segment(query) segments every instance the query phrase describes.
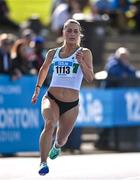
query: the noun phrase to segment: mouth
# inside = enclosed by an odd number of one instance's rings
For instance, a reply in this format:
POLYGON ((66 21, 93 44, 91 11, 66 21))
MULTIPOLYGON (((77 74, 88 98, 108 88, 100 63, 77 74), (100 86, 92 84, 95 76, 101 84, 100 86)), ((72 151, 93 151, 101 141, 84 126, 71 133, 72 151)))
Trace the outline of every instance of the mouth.
POLYGON ((69 40, 74 41, 76 39, 74 38, 69 38, 69 40))

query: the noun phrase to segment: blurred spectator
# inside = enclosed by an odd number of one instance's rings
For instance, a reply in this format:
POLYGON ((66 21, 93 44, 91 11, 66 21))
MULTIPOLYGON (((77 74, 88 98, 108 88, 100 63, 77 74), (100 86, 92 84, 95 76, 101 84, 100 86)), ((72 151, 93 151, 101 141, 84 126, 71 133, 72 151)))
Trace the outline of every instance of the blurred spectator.
POLYGON ((136 23, 136 27, 135 28, 137 33, 140 33, 140 1, 138 0, 137 0, 134 5, 135 5, 136 9, 134 17, 136 23))
POLYGON ((90 4, 91 14, 91 18, 92 16, 93 21, 102 21, 104 19, 105 21, 105 19, 109 21, 110 21, 110 14, 112 13, 111 4, 109 0, 103 0, 99 1, 101 0, 95 0, 97 1, 92 1, 90 4))
POLYGON ((70 18, 72 18, 72 16, 74 13, 78 13, 81 12, 80 5, 79 1, 75 0, 67 0, 66 2, 61 4, 57 6, 52 15, 52 22, 51 27, 52 31, 56 34, 57 37, 62 35, 62 30, 64 22, 70 18))
POLYGON ((130 31, 128 24, 128 19, 126 15, 129 10, 130 10, 132 3, 131 4, 130 0, 112 0, 112 6, 115 13, 114 21, 116 22, 116 26, 119 30, 120 33, 125 33, 130 31))
POLYGON ((36 58, 35 56, 35 61, 33 62, 34 66, 37 70, 37 72, 38 72, 43 63, 45 58, 46 52, 44 45, 44 41, 45 41, 43 37, 39 36, 39 37, 34 38, 33 43, 33 47, 35 52, 36 58))
POLYGON ((52 0, 52 11, 50 12, 54 13, 53 12, 56 8, 57 6, 63 3, 65 3, 66 0, 52 0))
MULTIPOLYGON (((45 39, 43 37, 39 36, 35 38, 34 39, 32 43, 35 53, 36 57, 34 62, 33 60, 33 65, 34 67, 37 71, 38 74, 39 70, 43 63, 44 62, 47 51, 45 47, 45 39)), ((43 84, 44 86, 48 86, 50 83, 50 81, 52 77, 53 65, 51 65, 49 69, 48 75, 45 80, 43 84)))
POLYGON ((112 6, 113 8, 117 10, 118 9, 123 12, 125 12, 129 10, 131 4, 130 0, 111 0, 112 6))
POLYGON ((129 11, 126 13, 128 14, 126 14, 129 20, 129 22, 128 22, 131 29, 131 32, 135 34, 136 33, 140 33, 140 0, 137 0, 133 2, 131 7, 129 11))
POLYGON ((28 46, 27 46, 25 41, 22 39, 18 39, 15 43, 12 49, 11 56, 12 54, 12 79, 14 80, 19 78, 23 75, 32 75, 37 74, 37 72, 35 68, 33 66, 33 62, 29 60, 28 46))
MULTIPOLYGON (((133 82, 136 77, 137 79, 136 74, 137 71, 136 68, 130 64, 129 57, 130 59, 130 53, 127 48, 123 47, 119 47, 115 52, 113 55, 109 56, 105 69, 106 70, 108 74, 107 79, 104 80, 101 85, 103 87, 110 88, 125 87, 129 86, 130 81, 132 78, 133 82)), ((99 138, 95 145, 97 148, 104 149, 108 149, 110 148, 109 141, 109 137, 112 132, 112 128, 102 128, 102 129, 99 135, 99 138)))
POLYGON ((27 28, 28 29, 24 29, 22 33, 21 37, 24 41, 27 47, 28 56, 28 60, 33 61, 35 61, 36 57, 35 54, 33 46, 32 48, 32 43, 35 35, 34 34, 32 30, 27 28))
POLYGON ((39 16, 37 15, 32 15, 28 20, 28 22, 27 20, 28 28, 32 29, 34 33, 39 34, 40 34, 43 27, 44 27, 41 21, 39 16))
POLYGON ((111 5, 111 1, 107 0, 95 0, 97 1, 93 1, 92 6, 94 12, 94 10, 98 11, 99 14, 103 14, 108 13, 106 14, 110 13, 110 12, 112 9, 111 5))
POLYGON ((2 25, 13 29, 18 30, 19 29, 19 25, 12 20, 10 19, 9 15, 9 11, 10 11, 6 1, 4 0, 0 0, 0 25, 2 25))
POLYGON ((34 34, 32 30, 28 28, 26 29, 24 29, 21 33, 21 38, 24 39, 27 45, 30 45, 31 42, 34 37, 34 34))
POLYGON ((117 49, 115 53, 108 58, 107 63, 105 67, 106 71, 107 71, 108 75, 106 82, 106 87, 115 87, 119 86, 121 81, 123 81, 123 79, 130 77, 136 77, 136 72, 137 70, 130 64, 129 59, 130 54, 127 48, 123 47, 121 47, 117 49))
POLYGON ((93 1, 92 6, 92 13, 94 16, 101 15, 105 14, 109 16, 110 22, 111 27, 116 29, 117 30, 121 33, 124 32, 128 32, 129 30, 128 24, 128 20, 126 14, 129 11, 130 7, 131 4, 129 0, 95 0, 97 1, 93 1))
POLYGON ((11 59, 10 54, 12 46, 14 42, 14 39, 12 35, 10 34, 9 34, 4 33, 0 35, 0 73, 3 74, 10 74, 11 66, 11 59))

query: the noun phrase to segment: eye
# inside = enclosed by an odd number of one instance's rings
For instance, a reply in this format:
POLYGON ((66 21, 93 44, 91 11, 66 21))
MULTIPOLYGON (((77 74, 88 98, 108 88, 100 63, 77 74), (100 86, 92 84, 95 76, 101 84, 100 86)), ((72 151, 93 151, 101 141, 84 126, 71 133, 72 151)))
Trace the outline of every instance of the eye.
POLYGON ((67 31, 65 32, 71 33, 72 31, 72 29, 67 29, 67 31))
POLYGON ((75 34, 78 34, 78 30, 76 28, 74 31, 75 34))
POLYGON ((71 33, 74 32, 72 33, 78 34, 79 33, 78 29, 67 29, 66 31, 67 33, 71 33))

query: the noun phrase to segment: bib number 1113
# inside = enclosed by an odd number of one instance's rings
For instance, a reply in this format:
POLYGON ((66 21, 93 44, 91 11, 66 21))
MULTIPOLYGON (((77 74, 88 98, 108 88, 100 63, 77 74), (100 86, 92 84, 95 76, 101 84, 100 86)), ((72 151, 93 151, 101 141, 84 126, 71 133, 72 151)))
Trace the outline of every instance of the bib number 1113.
POLYGON ((56 66, 56 70, 57 74, 70 74, 70 67, 68 66, 56 66))

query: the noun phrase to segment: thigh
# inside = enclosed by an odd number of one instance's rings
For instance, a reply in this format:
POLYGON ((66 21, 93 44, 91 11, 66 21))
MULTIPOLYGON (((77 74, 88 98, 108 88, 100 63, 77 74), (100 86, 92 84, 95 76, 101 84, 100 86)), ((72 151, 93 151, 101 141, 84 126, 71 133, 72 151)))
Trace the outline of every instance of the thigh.
POLYGON ((61 116, 59 120, 59 135, 62 136, 60 135, 64 136, 68 136, 71 132, 73 128, 77 118, 79 110, 79 105, 77 105, 77 106, 67 111, 63 114, 61 116))
POLYGON ((46 120, 57 121, 59 118, 59 108, 55 101, 50 99, 51 98, 45 97, 42 98, 41 109, 42 115, 45 121, 46 120))

